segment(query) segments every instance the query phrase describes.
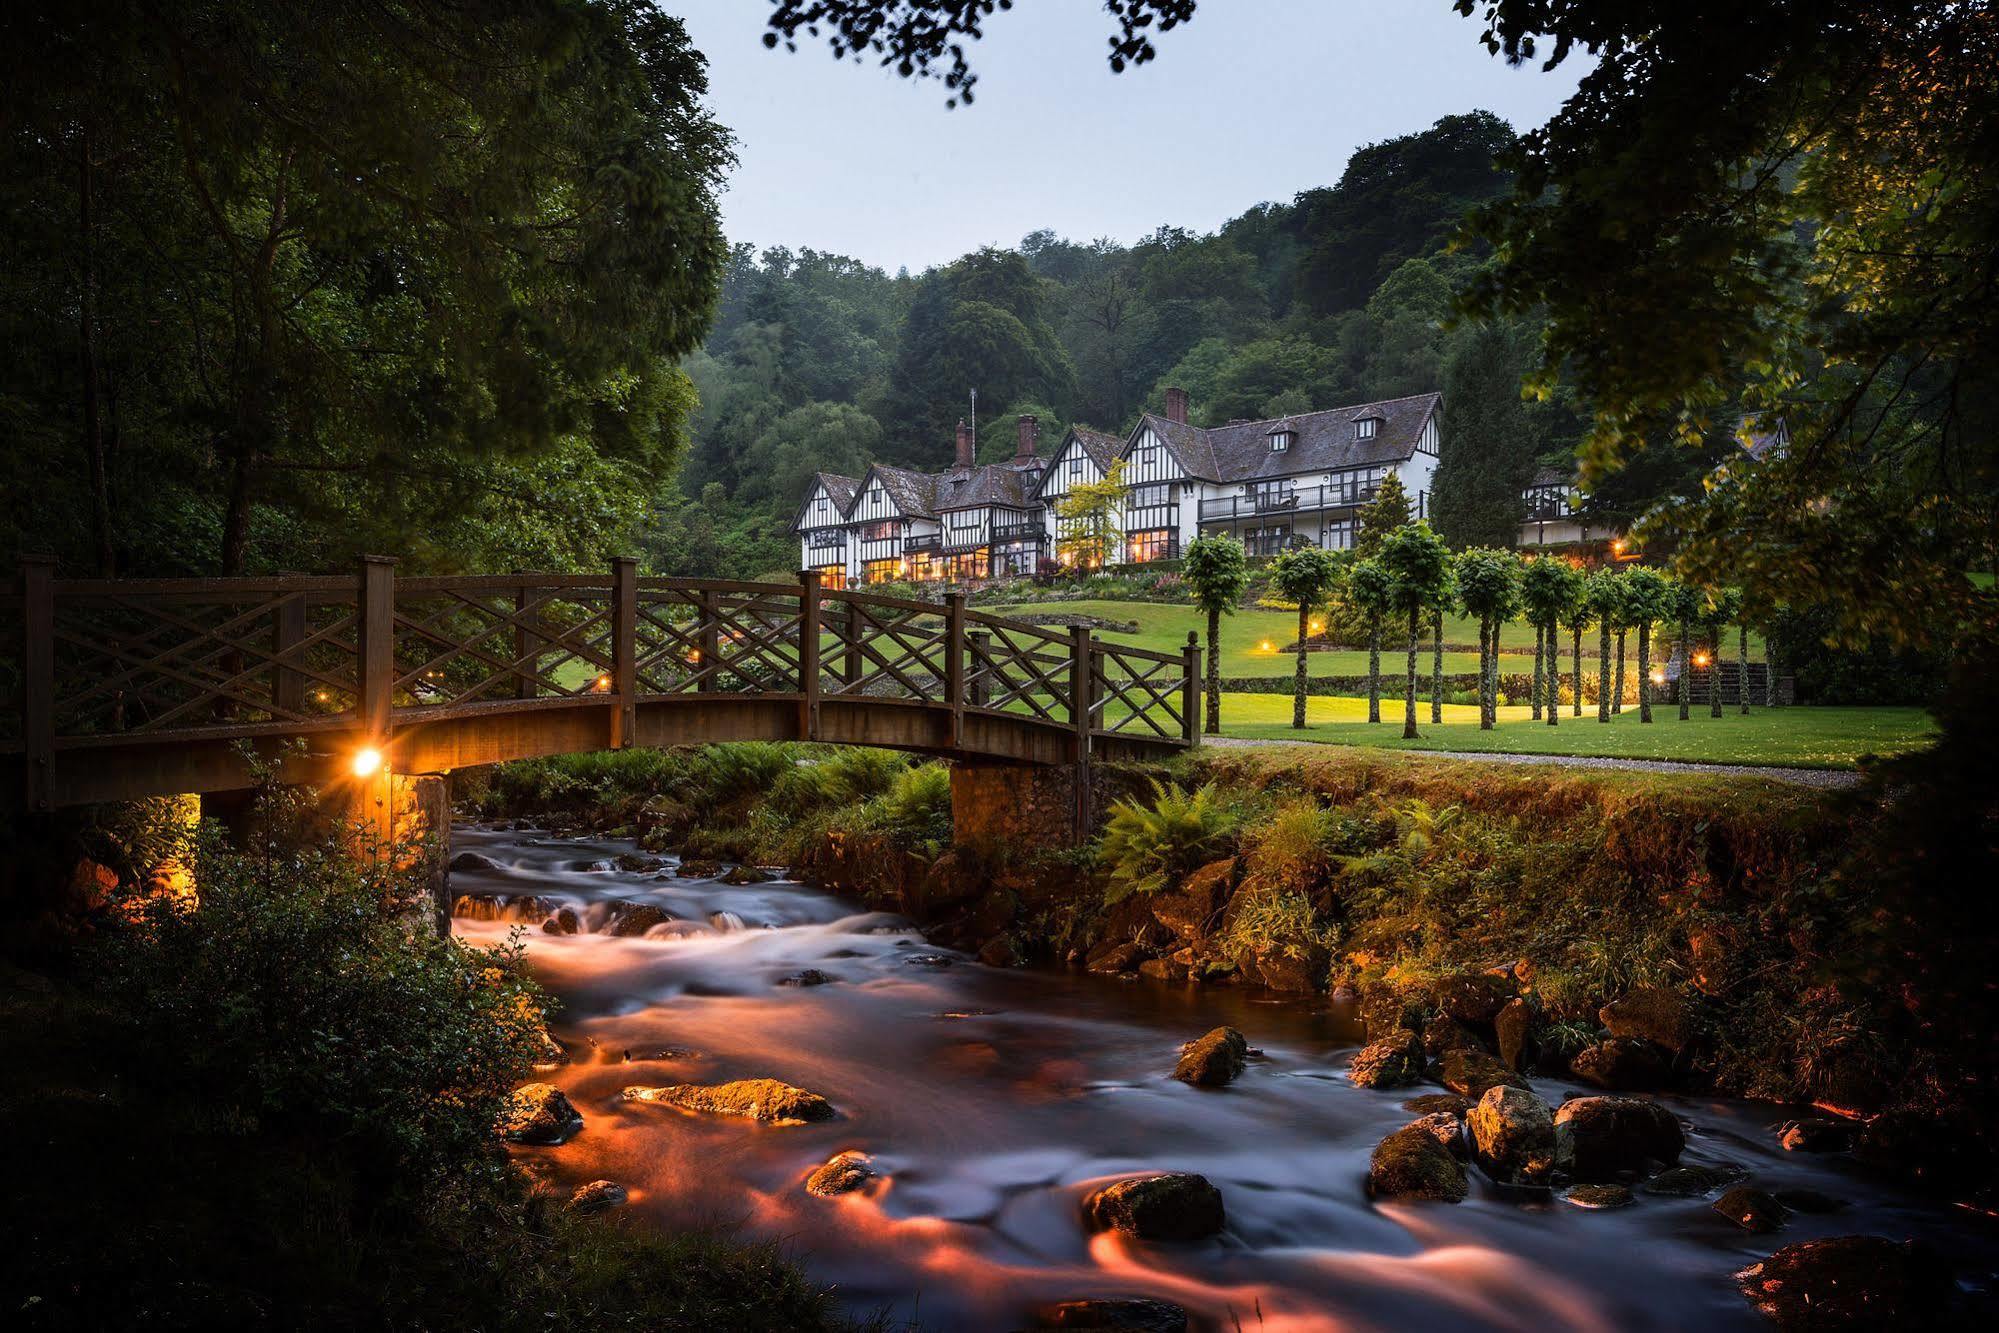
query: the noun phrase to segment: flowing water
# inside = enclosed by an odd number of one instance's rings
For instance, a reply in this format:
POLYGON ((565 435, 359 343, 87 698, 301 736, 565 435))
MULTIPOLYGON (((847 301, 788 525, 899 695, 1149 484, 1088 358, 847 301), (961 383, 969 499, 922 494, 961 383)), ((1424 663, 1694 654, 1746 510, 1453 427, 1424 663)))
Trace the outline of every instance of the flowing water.
MULTIPOLYGON (((1667 1329, 1764 1327, 1730 1276, 1788 1241, 1856 1232, 1931 1240, 1981 1287, 1999 1267, 1999 1235, 1987 1219, 1903 1194, 1844 1159, 1783 1152, 1773 1133, 1786 1108, 1716 1099, 1668 1099, 1689 1129, 1686 1163, 1740 1165, 1766 1190, 1811 1189, 1844 1201, 1833 1215, 1799 1214, 1774 1238, 1743 1233, 1700 1200, 1647 1197, 1614 1212, 1504 1197, 1474 1172, 1473 1196, 1460 1205, 1376 1204, 1363 1189, 1369 1154, 1380 1137, 1411 1119, 1401 1101, 1432 1089, 1356 1090, 1345 1077, 1351 1026, 1324 1001, 990 968, 927 944, 910 924, 791 881, 741 887, 614 868, 631 843, 460 827, 453 850, 481 852, 494 868, 452 872, 455 894, 527 896, 528 964, 564 1004, 554 1029, 574 1055, 549 1075, 586 1117, 585 1130, 563 1147, 519 1149, 522 1160, 563 1188, 601 1177, 627 1185, 635 1211, 674 1226, 736 1225, 746 1236, 778 1238, 855 1312, 939 1331, 1020 1328, 1035 1304, 1082 1297, 1147 1294, 1186 1306, 1199 1326, 1223 1329, 1667 1329), (1150 1245, 1082 1231, 1079 1204, 1091 1188, 1123 1175, 1166 1169, 1202 1172, 1222 1190, 1229 1222, 1219 1239, 1193 1245, 1150 1245), (773 1077, 825 1095, 841 1113, 833 1122, 780 1128, 620 1100, 623 1087, 773 1077), (1197 1090, 1168 1078, 1182 1042, 1224 1022, 1243 1030, 1256 1052, 1245 1075, 1225 1090, 1197 1090), (810 1170, 847 1148, 868 1152, 882 1175, 864 1191, 828 1200, 803 1190, 810 1170), (633 938, 607 933, 618 903, 654 904, 675 918, 633 938), (557 937, 537 928, 551 905, 575 908, 582 931, 557 937), (812 987, 778 984, 808 968, 835 979, 812 987)), ((471 942, 497 942, 515 922, 461 917, 453 928, 471 942)), ((1535 1089, 1553 1104, 1581 1086, 1540 1078, 1535 1089)))

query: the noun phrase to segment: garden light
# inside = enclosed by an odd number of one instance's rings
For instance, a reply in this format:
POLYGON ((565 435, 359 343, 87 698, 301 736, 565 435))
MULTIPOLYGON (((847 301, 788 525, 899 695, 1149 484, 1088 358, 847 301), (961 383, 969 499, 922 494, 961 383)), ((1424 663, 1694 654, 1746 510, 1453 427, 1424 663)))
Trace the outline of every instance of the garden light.
POLYGON ((1269 652, 1273 651, 1273 645, 1270 641, 1266 640, 1260 643, 1260 651, 1269 652))
POLYGON ((1694 665, 1698 667, 1706 667, 1709 662, 1709 656, 1705 653, 1696 653, 1693 658, 1694 665))
POLYGON ((379 749, 369 746, 356 751, 351 760, 351 768, 354 776, 363 779, 373 776, 383 766, 383 755, 379 749))

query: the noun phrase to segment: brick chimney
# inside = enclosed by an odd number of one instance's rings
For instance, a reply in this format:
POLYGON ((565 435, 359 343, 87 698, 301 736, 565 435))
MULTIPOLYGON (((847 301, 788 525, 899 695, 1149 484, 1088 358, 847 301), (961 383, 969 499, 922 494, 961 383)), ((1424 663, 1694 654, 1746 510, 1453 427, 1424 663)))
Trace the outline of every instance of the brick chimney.
POLYGON ((1187 423, 1189 418, 1189 400, 1187 392, 1182 388, 1170 387, 1165 390, 1165 415, 1168 420, 1183 424, 1187 423))
POLYGON ((972 430, 962 418, 957 422, 956 435, 956 466, 961 469, 971 469, 975 462, 975 442, 972 430))
POLYGON ((1018 419, 1018 440, 1015 463, 1023 463, 1035 459, 1038 431, 1038 421, 1034 415, 1020 415, 1018 419))

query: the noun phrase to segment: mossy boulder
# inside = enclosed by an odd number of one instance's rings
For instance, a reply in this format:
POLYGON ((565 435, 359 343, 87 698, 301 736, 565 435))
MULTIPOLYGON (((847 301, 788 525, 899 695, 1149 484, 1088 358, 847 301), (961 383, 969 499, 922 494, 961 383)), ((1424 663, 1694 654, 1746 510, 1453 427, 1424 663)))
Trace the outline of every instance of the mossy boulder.
POLYGON ((1527 1072, 1535 1066, 1539 1053, 1535 1033, 1540 1026, 1541 1016, 1537 1003, 1526 997, 1516 997, 1504 1006, 1496 1017, 1494 1025, 1497 1049, 1501 1062, 1515 1071, 1527 1072))
POLYGON ((851 1192, 862 1187, 877 1174, 868 1155, 857 1151, 847 1151, 835 1155, 812 1172, 807 1178, 805 1186, 809 1193, 822 1197, 832 1197, 851 1192))
POLYGON ((1802 1242, 1785 1247, 1735 1275, 1745 1297, 1786 1333, 1832 1333, 1845 1330, 1914 1329, 1947 1326, 1957 1293, 1946 1263, 1928 1247, 1871 1236, 1844 1236, 1802 1242))
POLYGON ((1402 1109, 1417 1115, 1449 1114, 1462 1121, 1469 1112, 1474 1103, 1469 1099, 1454 1093, 1439 1093, 1416 1096, 1402 1103, 1402 1109))
POLYGON ((686 878, 718 878, 722 872, 723 867, 719 861, 705 858, 689 858, 682 860, 674 870, 676 876, 686 878))
POLYGON ((1468 1195, 1469 1183, 1464 1166, 1428 1123, 1440 1117, 1423 1117, 1385 1136, 1377 1145, 1370 1158, 1367 1187, 1371 1197, 1459 1203, 1468 1195))
POLYGON ((1419 1035, 1403 1029, 1392 1036, 1363 1047, 1352 1058, 1348 1072, 1350 1080, 1357 1086, 1365 1088, 1391 1088, 1416 1085, 1424 1079, 1426 1064, 1419 1035))
POLYGON ((1175 1079, 1199 1087, 1221 1087, 1231 1082, 1243 1072, 1248 1049, 1245 1037, 1233 1027, 1220 1026, 1185 1046, 1173 1073, 1175 1079))
POLYGON ((603 1212, 626 1203, 629 1198, 629 1193, 625 1186, 607 1179, 597 1179, 578 1186, 572 1193, 566 1205, 569 1211, 586 1214, 603 1212))
POLYGON ((1084 1220, 1092 1231, 1114 1230, 1148 1241, 1194 1241, 1218 1234, 1225 1222, 1224 1204, 1219 1190, 1201 1174, 1170 1172, 1118 1181, 1091 1194, 1083 1203, 1084 1220))
POLYGON ((1330 954, 1319 945, 1291 943, 1258 948, 1242 963, 1241 971, 1244 978, 1280 992, 1303 994, 1324 990, 1328 981, 1330 954))
POLYGON ((619 937, 642 936, 654 927, 677 919, 668 910, 653 904, 616 902, 611 905, 612 918, 609 933, 619 937))
POLYGON ((833 1119, 836 1112, 824 1097, 774 1079, 761 1078, 734 1081, 717 1085, 673 1085, 661 1087, 626 1087, 621 1094, 626 1101, 674 1106, 686 1110, 719 1115, 735 1116, 775 1125, 793 1125, 833 1119))
POLYGON ((1176 887, 1150 896, 1147 900, 1153 920, 1175 938, 1186 941, 1201 941, 1208 937, 1218 922, 1235 886, 1237 863, 1233 857, 1213 862, 1195 871, 1176 887))
POLYGON ((1482 1049, 1454 1049, 1446 1052, 1440 1061, 1439 1078, 1445 1087, 1456 1093, 1475 1100, 1481 1098, 1489 1088, 1502 1085, 1524 1088, 1528 1087, 1525 1078, 1482 1049))
POLYGON ((1828 1153, 1848 1151, 1853 1147, 1859 1128, 1853 1121, 1825 1117, 1806 1117, 1785 1122, 1778 1130, 1780 1145, 1789 1152, 1828 1153))
POLYGON ((1185 1333, 1189 1326, 1188 1314, 1184 1308, 1166 1301, 1139 1297, 1118 1297, 1069 1300, 1042 1306, 1033 1313, 1033 1327, 1039 1329, 1091 1330, 1100 1333, 1185 1333))
POLYGON ((1745 1230, 1760 1235, 1778 1231, 1790 1217, 1790 1210, 1771 1194, 1749 1185, 1739 1185, 1724 1193, 1712 1206, 1713 1210, 1745 1230))
POLYGON ((753 866, 739 864, 729 868, 720 878, 721 883, 731 886, 739 886, 754 885, 768 882, 771 878, 769 873, 753 866))
POLYGON ((579 932, 581 925, 579 916, 573 909, 565 907, 559 909, 543 921, 542 932, 553 935, 573 935, 579 932))
POLYGON ((1622 1096, 1575 1097, 1563 1104, 1554 1114, 1554 1127, 1562 1168, 1575 1179, 1586 1181, 1609 1181, 1623 1175, 1674 1166, 1685 1147, 1685 1136, 1677 1119, 1669 1110, 1647 1099, 1622 1096))
POLYGON ((1724 1186, 1742 1179, 1746 1173, 1741 1168, 1730 1166, 1716 1167, 1696 1165, 1687 1165, 1670 1169, 1644 1183, 1640 1188, 1641 1192, 1654 1196, 1691 1198, 1704 1196, 1724 1186))
POLYGON ((1509 971, 1461 973, 1438 981, 1433 990, 1434 1005, 1443 1015, 1460 1023, 1479 1028, 1490 1028, 1503 1007, 1517 995, 1519 986, 1509 971))
POLYGON ((1630 1037, 1613 1037, 1584 1048, 1571 1059, 1570 1070, 1576 1077, 1610 1092, 1653 1091, 1665 1086, 1671 1074, 1670 1052, 1649 1041, 1630 1037))
POLYGON ((1498 1084, 1488 1089, 1468 1113, 1464 1124, 1470 1135, 1476 1160, 1493 1179, 1503 1184, 1546 1185, 1554 1173, 1556 1162, 1556 1134, 1553 1113, 1546 1102, 1528 1089, 1498 1084))
POLYGON ((584 1121, 564 1093, 550 1084, 537 1082, 524 1085, 512 1091, 503 1108, 496 1128, 505 1141, 526 1145, 551 1146, 564 1143, 583 1128, 584 1121))
POLYGON ((1598 1018, 1613 1037, 1642 1039, 1677 1054, 1694 1041, 1697 1034, 1696 1016, 1692 1008, 1678 991, 1666 986, 1637 986, 1600 1008, 1598 1018))
POLYGON ((1447 1052, 1453 1050, 1473 1050, 1489 1052, 1490 1047, 1482 1036, 1463 1023, 1449 1017, 1440 1017, 1425 1024, 1421 1035, 1424 1052, 1431 1060, 1439 1060, 1447 1052))

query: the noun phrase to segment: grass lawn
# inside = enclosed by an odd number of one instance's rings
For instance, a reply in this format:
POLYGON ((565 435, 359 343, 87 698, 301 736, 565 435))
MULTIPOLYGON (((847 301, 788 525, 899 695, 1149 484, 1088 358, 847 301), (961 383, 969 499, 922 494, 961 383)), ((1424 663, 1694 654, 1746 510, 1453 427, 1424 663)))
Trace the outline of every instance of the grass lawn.
POLYGON ((1419 739, 1401 739, 1402 701, 1383 700, 1383 723, 1367 724, 1365 698, 1309 697, 1307 730, 1291 728, 1291 696, 1227 693, 1222 700, 1223 733, 1230 736, 1405 749, 1593 756, 1802 767, 1851 768, 1862 754, 1886 756, 1919 747, 1934 733, 1930 715, 1920 708, 1855 708, 1799 707, 1754 711, 1746 718, 1731 710, 1716 720, 1700 708, 1683 724, 1674 706, 1655 707, 1653 724, 1643 725, 1632 707, 1601 725, 1591 709, 1578 719, 1565 710, 1557 727, 1533 721, 1527 706, 1502 707, 1496 729, 1480 732, 1476 707, 1446 705, 1442 725, 1429 724, 1428 701, 1419 701, 1419 739))

